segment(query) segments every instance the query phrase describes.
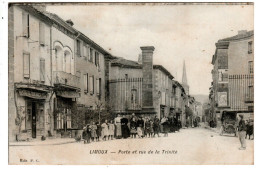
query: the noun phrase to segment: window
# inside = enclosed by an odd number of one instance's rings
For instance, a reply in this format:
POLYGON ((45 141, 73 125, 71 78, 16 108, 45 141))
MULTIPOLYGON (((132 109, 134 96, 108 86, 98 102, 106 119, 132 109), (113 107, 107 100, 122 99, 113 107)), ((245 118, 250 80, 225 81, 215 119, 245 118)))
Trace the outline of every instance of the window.
POLYGON ((57 129, 63 129, 63 122, 64 124, 63 115, 62 113, 58 113, 57 116, 57 129))
POLYGON ((30 78, 30 54, 28 53, 23 53, 23 70, 24 78, 30 78))
POLYGON ((86 54, 88 53, 87 50, 87 46, 85 45, 83 47, 84 49, 83 51, 83 55, 86 59, 88 55, 86 54))
POLYGON ((84 92, 87 93, 88 91, 88 74, 84 74, 84 92))
POLYGON ((97 52, 95 52, 95 64, 98 68, 99 66, 99 53, 97 52))
POLYGON ((25 13, 22 13, 22 18, 23 32, 23 36, 27 37, 28 39, 30 36, 30 28, 29 24, 30 26, 29 19, 29 14, 25 13))
POLYGON ((81 49, 80 42, 81 41, 77 40, 77 55, 80 56, 81 56, 81 49))
MULTIPOLYGON (((97 78, 99 79, 96 79, 96 84, 97 90, 96 91, 98 96, 101 96, 101 78, 97 78)), ((100 97, 99 98, 100 100, 100 97)))
POLYGON ((249 99, 252 100, 254 99, 254 90, 253 86, 248 86, 249 90, 249 99))
POLYGON ((41 58, 40 61, 40 81, 43 82, 45 81, 45 59, 41 58))
POLYGON ((137 104, 137 90, 136 89, 132 89, 131 92, 131 104, 137 104))
POLYGON ((250 61, 248 62, 249 74, 253 74, 254 73, 253 62, 254 61, 250 61))
POLYGON ((89 85, 90 94, 94 94, 94 76, 90 76, 90 87, 89 85))
POLYGON ((125 79, 128 79, 128 74, 125 74, 125 79))
POLYGON ((69 109, 67 109, 66 121, 67 125, 67 129, 70 129, 71 127, 71 110, 69 109))
POLYGON ((44 23, 40 22, 39 25, 39 41, 40 45, 44 46, 45 44, 45 29, 44 25, 45 27, 44 23))
POLYGON ((94 49, 90 48, 90 59, 89 57, 90 62, 93 62, 93 50, 94 49))
POLYGON ((249 54, 252 53, 252 49, 253 51, 252 47, 253 43, 252 45, 252 41, 251 41, 249 42, 248 43, 248 52, 249 54))

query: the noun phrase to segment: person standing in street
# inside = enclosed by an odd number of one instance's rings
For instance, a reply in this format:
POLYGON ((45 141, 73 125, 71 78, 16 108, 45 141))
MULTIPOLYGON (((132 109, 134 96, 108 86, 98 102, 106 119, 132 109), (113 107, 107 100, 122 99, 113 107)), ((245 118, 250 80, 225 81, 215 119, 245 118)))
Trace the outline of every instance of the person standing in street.
POLYGON ((154 118, 153 125, 154 137, 156 133, 158 136, 159 138, 160 136, 159 135, 160 127, 159 129, 160 125, 160 121, 158 117, 156 115, 154 118))
POLYGON ((115 126, 113 122, 113 121, 112 119, 108 125, 109 130, 109 134, 108 139, 113 140, 115 131, 115 126))
POLYGON ((97 140, 97 136, 96 129, 97 131, 97 126, 93 120, 91 127, 91 138, 93 143, 96 138, 96 142, 97 140))
POLYGON ((121 122, 121 118, 120 114, 118 114, 114 121, 116 128, 116 138, 119 139, 120 139, 122 135, 121 122))
POLYGON ((130 130, 131 136, 132 138, 136 138, 137 130, 137 124, 136 119, 134 116, 132 119, 131 117, 130 126, 130 130))
POLYGON ((142 117, 138 117, 140 118, 137 120, 137 133, 139 138, 143 138, 144 136, 144 119, 143 121, 142 117))
POLYGON ((129 134, 128 121, 128 120, 125 116, 124 114, 123 117, 121 120, 122 135, 122 136, 124 139, 128 138, 129 134))
POLYGON ((106 141, 109 135, 108 124, 107 125, 107 120, 105 120, 105 122, 101 125, 102 131, 102 137, 104 141, 106 141))
POLYGON ((239 118, 238 131, 238 135, 241 145, 242 146, 238 149, 241 150, 245 150, 246 148, 246 143, 245 139, 246 135, 246 127, 245 122, 243 118, 243 115, 239 115, 240 120, 239 118))

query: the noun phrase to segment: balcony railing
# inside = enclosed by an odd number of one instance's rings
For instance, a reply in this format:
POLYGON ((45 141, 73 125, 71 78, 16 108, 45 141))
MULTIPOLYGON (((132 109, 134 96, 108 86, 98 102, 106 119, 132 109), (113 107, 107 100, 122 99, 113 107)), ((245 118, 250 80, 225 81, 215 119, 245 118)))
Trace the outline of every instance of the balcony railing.
POLYGON ((71 73, 67 73, 62 71, 54 71, 53 74, 54 84, 62 85, 66 87, 73 88, 80 88, 80 78, 78 76, 70 74, 71 73))

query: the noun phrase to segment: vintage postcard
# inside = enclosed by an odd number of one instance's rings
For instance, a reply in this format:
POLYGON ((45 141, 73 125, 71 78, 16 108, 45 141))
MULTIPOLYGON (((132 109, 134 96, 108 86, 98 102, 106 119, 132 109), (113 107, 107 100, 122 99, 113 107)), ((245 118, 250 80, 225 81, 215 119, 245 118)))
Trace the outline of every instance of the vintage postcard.
POLYGON ((254 3, 242 3, 8 3, 8 107, 9 165, 111 165, 115 164, 140 165, 254 165, 254 3))

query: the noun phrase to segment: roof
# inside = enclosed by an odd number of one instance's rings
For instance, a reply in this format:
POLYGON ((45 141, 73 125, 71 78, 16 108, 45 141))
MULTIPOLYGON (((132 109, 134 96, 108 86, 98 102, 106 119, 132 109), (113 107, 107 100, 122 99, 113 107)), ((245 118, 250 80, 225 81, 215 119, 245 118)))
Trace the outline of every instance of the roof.
POLYGON ((217 42, 230 41, 231 41, 243 39, 250 37, 254 35, 254 31, 252 29, 251 31, 247 31, 236 35, 234 36, 222 39, 221 39, 217 42))
POLYGON ((83 33, 73 27, 68 23, 60 17, 57 15, 53 13, 48 12, 44 12, 44 14, 48 16, 55 21, 56 21, 56 23, 61 25, 70 31, 75 34, 76 33, 79 38, 83 40, 85 42, 89 43, 94 48, 97 50, 99 50, 102 54, 112 56, 109 52, 104 49, 99 45, 92 40, 83 33))
MULTIPOLYGON (((127 68, 142 69, 142 64, 139 64, 138 62, 130 60, 125 59, 121 57, 117 57, 111 61, 111 66, 117 66, 127 68)), ((168 70, 166 69, 161 65, 153 65, 153 69, 158 69, 162 71, 168 76, 172 79, 174 78, 168 70)))

